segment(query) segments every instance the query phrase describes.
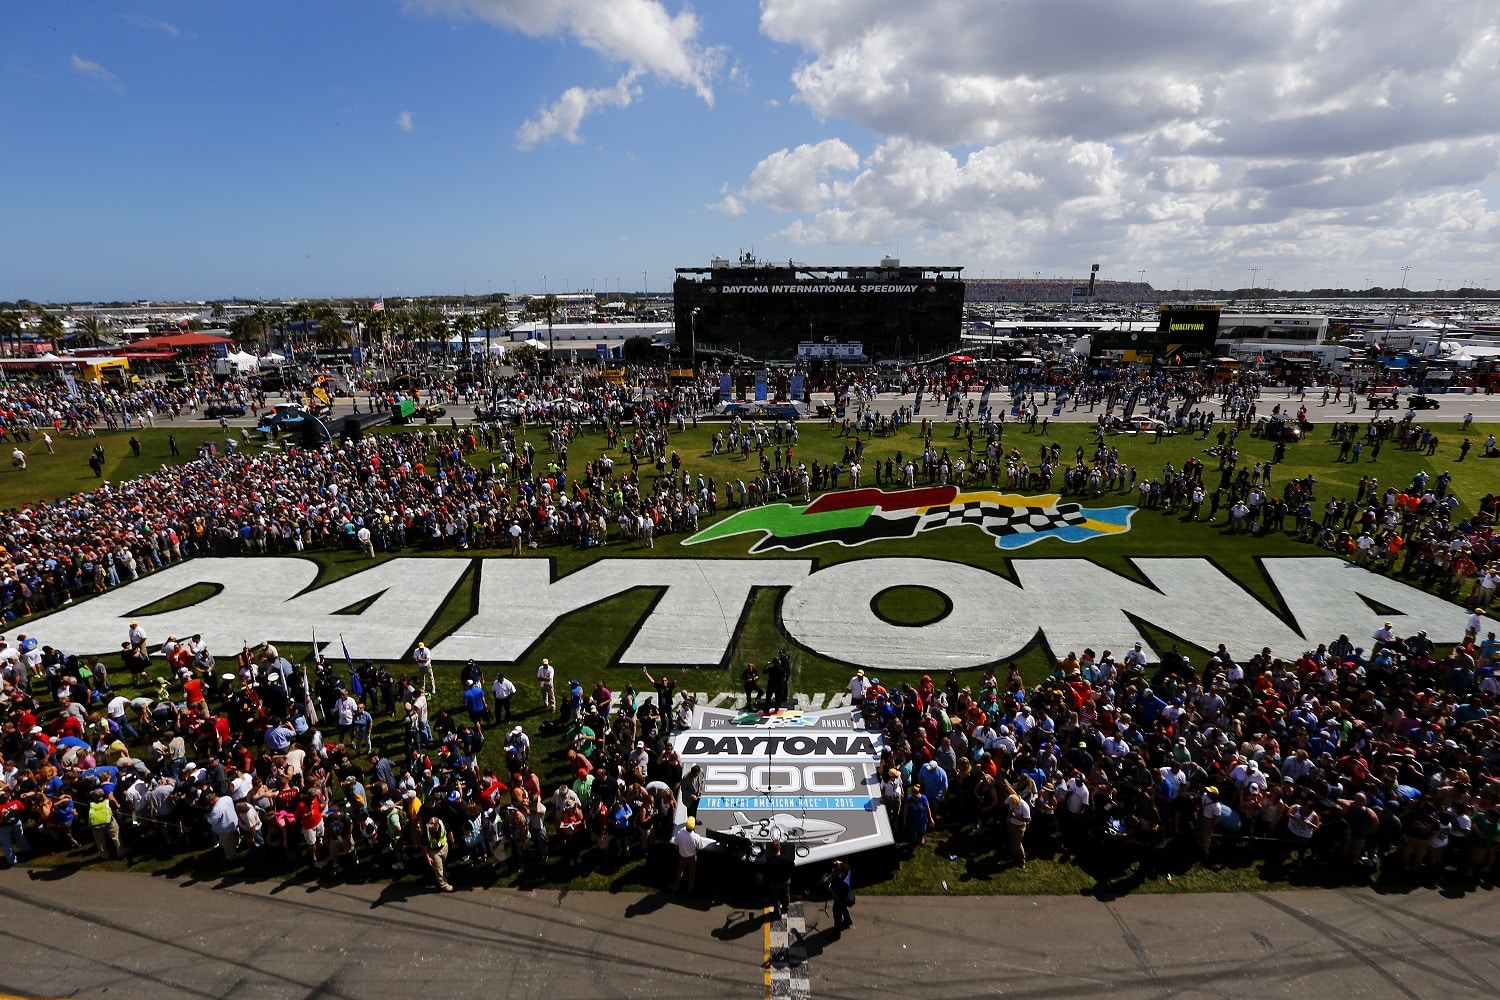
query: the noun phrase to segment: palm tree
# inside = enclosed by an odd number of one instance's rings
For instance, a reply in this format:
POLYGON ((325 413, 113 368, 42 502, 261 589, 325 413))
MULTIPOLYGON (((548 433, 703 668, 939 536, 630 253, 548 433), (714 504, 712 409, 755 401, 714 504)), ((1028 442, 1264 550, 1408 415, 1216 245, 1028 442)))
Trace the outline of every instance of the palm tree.
POLYGON ((62 319, 57 315, 38 308, 38 334, 41 341, 50 342, 55 350, 59 346, 65 332, 65 328, 62 319))
POLYGON ((468 355, 469 338, 473 335, 478 326, 478 320, 474 314, 466 311, 457 315, 452 322, 453 331, 459 336, 462 344, 461 350, 464 356, 468 355))
POLYGON ((539 297, 534 296, 529 299, 525 308, 527 314, 537 318, 545 317, 548 325, 548 370, 551 371, 554 363, 553 352, 553 326, 555 317, 561 306, 560 299, 554 294, 549 293, 539 297))
POLYGON ((382 347, 381 355, 382 363, 388 365, 389 361, 386 355, 386 338, 393 326, 393 313, 385 311, 369 313, 364 322, 369 345, 373 348, 378 342, 382 347))
POLYGON ((302 301, 294 304, 287 311, 287 315, 290 322, 301 324, 302 341, 304 346, 311 342, 311 325, 317 314, 316 308, 311 302, 302 301))
POLYGON ((222 320, 225 315, 225 306, 220 302, 214 302, 211 307, 210 314, 212 319, 216 321, 222 320))
POLYGON ((285 348, 286 342, 285 324, 287 317, 286 310, 262 306, 257 308, 256 313, 262 317, 262 327, 269 341, 270 331, 274 329, 276 333, 277 346, 285 348))
POLYGON ((99 347, 102 339, 107 331, 107 325, 100 316, 96 314, 84 317, 75 327, 75 336, 91 347, 99 347))
POLYGON ((490 357, 492 332, 496 330, 504 331, 508 329, 508 322, 507 301, 505 296, 501 295, 496 303, 485 309, 478 319, 486 332, 485 345, 485 359, 487 363, 490 357))
POLYGON ((19 345, 24 318, 24 314, 14 309, 0 310, 0 348, 4 349, 7 354, 11 353, 10 346, 12 341, 19 345))
POLYGON ((446 339, 447 322, 445 318, 438 310, 427 304, 423 303, 401 313, 399 323, 409 339, 420 342, 442 337, 446 339))
POLYGON ((349 304, 344 315, 345 320, 352 326, 352 336, 353 342, 363 345, 362 331, 367 319, 371 315, 368 304, 357 300, 349 304))
POLYGON ((228 329, 242 351, 246 349, 246 345, 259 341, 264 333, 256 312, 238 314, 231 318, 228 324, 228 329))
POLYGON ((351 341, 349 330, 345 327, 344 316, 333 303, 325 303, 314 311, 314 320, 317 326, 316 343, 321 347, 338 348, 348 346, 351 341))

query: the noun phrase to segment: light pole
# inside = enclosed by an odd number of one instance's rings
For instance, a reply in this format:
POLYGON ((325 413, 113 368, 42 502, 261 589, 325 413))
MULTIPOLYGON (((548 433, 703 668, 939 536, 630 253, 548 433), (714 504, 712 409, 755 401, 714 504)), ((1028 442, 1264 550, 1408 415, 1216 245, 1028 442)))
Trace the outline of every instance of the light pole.
POLYGON ((1258 266, 1252 266, 1248 269, 1252 274, 1252 282, 1250 288, 1252 296, 1256 286, 1256 281, 1258 276, 1258 272, 1261 268, 1258 266))
POLYGON ((696 321, 701 310, 701 307, 695 307, 691 310, 690 319, 690 329, 691 345, 690 368, 695 380, 696 378, 696 321))

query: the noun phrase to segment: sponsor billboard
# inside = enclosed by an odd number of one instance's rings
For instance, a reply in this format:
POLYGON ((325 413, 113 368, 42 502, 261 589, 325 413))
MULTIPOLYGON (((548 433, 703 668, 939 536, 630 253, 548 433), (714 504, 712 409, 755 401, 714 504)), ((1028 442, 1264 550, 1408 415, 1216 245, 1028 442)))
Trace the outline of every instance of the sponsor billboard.
POLYGON ((675 734, 672 741, 686 768, 702 767, 705 787, 696 812, 698 828, 704 835, 743 839, 759 849, 778 839, 792 848, 796 863, 802 865, 893 844, 893 830, 881 802, 878 767, 885 744, 879 730, 866 730, 856 707, 817 711, 739 712, 727 708, 696 707, 690 729, 675 734))
POLYGON ((1090 357, 1108 357, 1125 362, 1152 363, 1163 365, 1193 365, 1214 357, 1220 314, 1219 305, 1178 305, 1160 307, 1158 327, 1154 330, 1123 329, 1119 330, 1097 330, 1090 337, 1090 357))

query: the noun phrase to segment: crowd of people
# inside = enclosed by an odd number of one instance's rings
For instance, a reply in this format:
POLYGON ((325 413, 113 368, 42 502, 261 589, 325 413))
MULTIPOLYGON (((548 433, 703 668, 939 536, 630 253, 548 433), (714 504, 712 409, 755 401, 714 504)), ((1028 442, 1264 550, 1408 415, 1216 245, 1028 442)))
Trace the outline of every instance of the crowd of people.
MULTIPOLYGON (((695 528, 699 511, 717 508, 719 484, 701 475, 689 476, 669 437, 687 419, 666 397, 635 403, 602 390, 581 400, 562 394, 537 395, 529 405, 541 418, 542 452, 528 439, 525 421, 482 420, 472 424, 344 441, 322 448, 303 448, 290 439, 274 450, 204 449, 196 459, 55 501, 31 503, 9 513, 0 546, 0 608, 7 621, 50 610, 199 554, 251 554, 362 547, 372 554, 416 547, 524 549, 548 541, 590 546, 621 537, 637 540, 695 528), (603 429, 612 445, 623 450, 631 467, 618 469, 607 455, 569 467, 569 445, 584 428, 603 429)), ((11 418, 12 433, 40 433, 24 418, 11 418)), ((768 448, 769 428, 745 432, 768 448)), ((102 462, 103 441, 94 448, 102 462)))
MULTIPOLYGON (((423 645, 407 668, 318 662, 299 670, 269 642, 216 659, 197 636, 170 636, 158 645, 132 624, 116 665, 22 633, 0 643, 0 846, 9 865, 31 851, 66 849, 93 840, 101 858, 212 848, 264 872, 304 865, 424 877, 446 892, 455 864, 485 873, 617 864, 638 856, 678 860, 677 886, 693 891, 697 859, 711 843, 693 822, 705 775, 682 764, 669 737, 691 723, 692 699, 676 689, 681 677, 646 672, 642 689, 561 680, 548 660, 522 681, 469 662, 458 670, 458 701, 442 704, 423 645), (538 712, 513 712, 518 695, 538 712)), ((883 733, 881 798, 903 840, 918 848, 938 834, 947 853, 1007 855, 1020 867, 1039 854, 1138 866, 1142 878, 1170 873, 1174 849, 1190 844, 1209 863, 1253 842, 1325 879, 1364 879, 1379 867, 1478 879, 1492 877, 1500 836, 1500 736, 1495 719, 1500 639, 1477 636, 1477 613, 1465 642, 1441 659, 1425 631, 1402 637, 1387 623, 1366 639, 1343 635, 1307 651, 1238 653, 1222 646, 1200 666, 1174 647, 1150 665, 1143 649, 1070 652, 1042 682, 1028 685, 1019 671, 889 684, 856 671, 847 689, 864 727, 883 733)), ((745 708, 773 712, 792 706, 773 658, 764 690, 747 667, 745 708)))
POLYGON ((919 683, 885 687, 859 673, 849 685, 870 724, 883 727, 888 747, 882 796, 898 827, 913 844, 923 844, 935 824, 950 827, 955 842, 990 839, 1024 867, 1028 850, 1138 861, 1143 878, 1167 873, 1173 845, 1194 844, 1200 858, 1214 860, 1231 844, 1270 843, 1282 857, 1334 879, 1364 878, 1379 865, 1490 878, 1500 843, 1500 736, 1494 719, 1500 640, 1473 636, 1441 660, 1425 631, 1401 638, 1387 623, 1359 645, 1347 635, 1284 657, 1267 648, 1242 657, 1220 645, 1206 663, 1194 665, 1175 647, 1149 668, 1140 643, 1117 658, 1112 651, 1069 653, 1048 680, 1029 688, 1014 667, 1003 681, 993 672, 972 688, 953 674, 941 688, 925 674, 919 683))
MULTIPOLYGON (((306 447, 216 454, 11 514, 0 546, 0 597, 8 620, 43 612, 199 554, 262 554, 349 547, 373 554, 410 547, 524 549, 548 542, 589 546, 696 529, 700 514, 848 485, 968 482, 1091 496, 1139 490, 1141 505, 1255 534, 1286 530, 1376 570, 1399 574, 1484 609, 1500 586, 1499 497, 1456 505, 1448 472, 1393 487, 1365 474, 1353 499, 1320 498, 1312 475, 1272 484, 1279 454, 1246 470, 1237 459, 1240 434, 1290 443, 1306 429, 1306 405, 1261 413, 1257 387, 1217 389, 1169 379, 1065 388, 1060 404, 1122 406, 1128 397, 1215 445, 1206 457, 1141 477, 1104 434, 1066 459, 1056 444, 1004 448, 1005 421, 986 409, 960 416, 951 445, 924 419, 921 451, 863 467, 867 413, 849 418, 842 462, 800 464, 796 425, 733 420, 712 446, 746 459, 749 485, 693 475, 671 444, 691 418, 665 393, 637 400, 601 382, 570 392, 524 387, 518 416, 306 447), (583 430, 600 431, 623 459, 568 457, 583 430)), ((668 738, 691 714, 668 677, 648 678, 652 697, 556 680, 544 661, 537 694, 557 693, 547 732, 510 724, 515 680, 465 665, 456 704, 437 706, 430 657, 405 677, 386 668, 318 665, 305 677, 268 643, 218 662, 195 636, 153 645, 133 626, 117 667, 20 634, 0 647, 0 844, 10 862, 33 841, 64 846, 91 832, 102 855, 115 856, 153 838, 170 845, 217 844, 228 857, 421 869, 447 888, 447 863, 580 865, 591 848, 615 862, 659 848, 691 861, 707 842, 688 825, 703 779, 677 761, 668 738), (499 735, 505 764, 481 765, 481 749, 499 735), (129 697, 110 681, 112 669, 140 692, 129 697), (547 789, 542 774, 567 778, 547 789)), ((1500 836, 1500 744, 1493 722, 1500 643, 1474 635, 1442 660, 1424 633, 1401 638, 1386 628, 1357 645, 1345 635, 1309 651, 1218 654, 1199 668, 1174 649, 1151 669, 1142 650, 1070 653, 1051 678, 1029 687, 1019 675, 884 686, 857 673, 848 690, 869 726, 885 732, 882 797, 905 836, 922 845, 935 829, 976 849, 1003 848, 1024 865, 1029 849, 1117 850, 1157 872, 1167 845, 1187 836, 1210 858, 1227 839, 1272 838, 1328 871, 1365 871, 1381 862, 1489 875, 1500 836)), ((0 400, 0 415, 10 436, 130 425, 205 402, 188 390, 140 399, 100 388, 75 399, 24 390, 0 400)), ((1424 449, 1433 442, 1409 416, 1332 426, 1342 458, 1358 461, 1355 445, 1424 449)))

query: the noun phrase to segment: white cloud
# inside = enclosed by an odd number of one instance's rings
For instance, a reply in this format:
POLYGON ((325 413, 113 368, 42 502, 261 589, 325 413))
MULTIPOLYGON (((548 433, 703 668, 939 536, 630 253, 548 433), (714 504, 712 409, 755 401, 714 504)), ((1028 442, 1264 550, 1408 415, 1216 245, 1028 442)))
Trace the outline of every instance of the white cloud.
POLYGON ((454 16, 470 15, 535 38, 566 36, 615 63, 624 64, 635 75, 648 74, 667 82, 689 87, 710 107, 715 99, 710 81, 723 60, 722 50, 699 43, 700 23, 690 8, 671 16, 661 0, 409 0, 409 6, 432 13, 454 16))
POLYGON ((182 35, 180 29, 172 23, 158 18, 138 15, 123 15, 123 20, 138 27, 160 32, 176 39, 182 35))
POLYGON ((712 210, 718 211, 730 217, 737 217, 745 214, 746 210, 744 203, 737 197, 731 194, 726 194, 720 201, 711 203, 706 206, 712 210))
POLYGON ((396 119, 396 124, 399 129, 408 133, 414 131, 414 120, 413 113, 409 110, 403 110, 398 115, 396 119))
POLYGON ((516 132, 518 147, 527 150, 558 135, 574 145, 582 141, 578 130, 584 117, 600 108, 609 107, 623 108, 631 105, 640 95, 640 87, 635 84, 634 72, 622 76, 612 88, 591 89, 578 87, 568 88, 556 102, 539 110, 537 116, 527 121, 516 132))
POLYGON ((870 136, 853 146, 837 138, 769 153, 716 208, 763 208, 789 216, 780 236, 803 245, 902 245, 945 260, 1078 268, 1091 259, 1113 259, 1121 276, 1145 265, 1159 281, 1193 270, 1206 283, 1211 257, 1226 281, 1241 264, 1289 260, 1284 277, 1349 282, 1352 268, 1493 257, 1500 164, 1500 9, 1483 0, 1453 0, 1438 7, 1383 0, 1185 0, 1168 4, 995 4, 990 0, 895 4, 880 0, 761 0, 761 33, 804 54, 791 75, 795 99, 826 124, 832 136, 870 136))
POLYGON ((833 139, 775 152, 756 165, 742 194, 748 200, 781 212, 816 211, 837 195, 836 187, 825 180, 833 172, 848 172, 859 167, 859 157, 853 149, 841 140, 833 139))
POLYGON ((69 59, 70 66, 75 73, 104 87, 116 93, 123 93, 125 89, 121 79, 98 63, 84 59, 76 54, 72 54, 69 59))

